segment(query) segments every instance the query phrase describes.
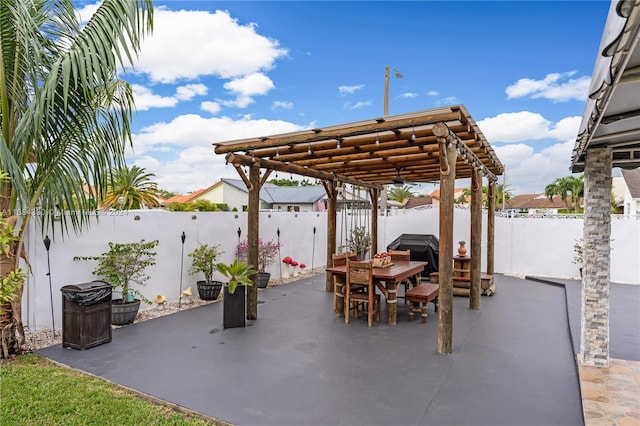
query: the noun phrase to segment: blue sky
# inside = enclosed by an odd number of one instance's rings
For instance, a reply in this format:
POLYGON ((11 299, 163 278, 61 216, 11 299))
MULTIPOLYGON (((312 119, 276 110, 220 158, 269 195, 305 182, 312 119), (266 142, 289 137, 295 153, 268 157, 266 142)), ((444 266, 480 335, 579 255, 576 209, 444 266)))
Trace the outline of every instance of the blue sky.
MULTIPOLYGON (((380 117, 383 112, 384 67, 391 67, 389 111, 391 115, 463 103, 507 168, 507 185, 517 194, 541 192, 554 178, 569 175, 570 155, 575 140, 610 3, 605 1, 534 2, 436 1, 389 2, 263 1, 156 1, 154 34, 146 39, 134 68, 121 75, 133 85, 137 108, 133 125, 134 147, 127 160, 154 173, 160 188, 185 193, 212 185, 222 177, 238 178, 236 171, 213 152, 212 142, 262 136, 380 117), (393 78, 393 68, 404 76, 400 79, 393 78)), ((83 19, 88 19, 97 4, 76 1, 83 19)), ((414 188, 415 193, 432 191, 433 184, 414 188)))

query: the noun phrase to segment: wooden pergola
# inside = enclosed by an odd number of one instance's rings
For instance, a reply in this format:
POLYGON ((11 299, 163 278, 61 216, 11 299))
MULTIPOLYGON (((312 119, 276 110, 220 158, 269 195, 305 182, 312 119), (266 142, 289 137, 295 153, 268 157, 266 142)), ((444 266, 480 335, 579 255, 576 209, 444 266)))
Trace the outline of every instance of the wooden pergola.
MULTIPOLYGON (((326 190, 328 198, 327 265, 331 264, 331 255, 336 251, 336 219, 338 187, 344 183, 356 185, 367 189, 372 202, 371 222, 372 254, 377 253, 377 200, 387 184, 397 181, 426 182, 440 182, 439 274, 440 278, 439 332, 438 349, 440 353, 451 353, 452 339, 452 304, 453 286, 452 273, 454 189, 456 179, 470 178, 472 183, 470 256, 472 260, 470 286, 470 308, 479 310, 481 290, 480 286, 482 203, 482 178, 487 178, 489 183, 487 245, 487 274, 493 274, 495 187, 498 176, 504 174, 504 168, 486 139, 463 105, 452 106, 291 133, 215 143, 215 154, 226 154, 226 161, 234 166, 248 188, 248 262, 255 266, 258 260, 259 192, 272 171, 287 172, 321 180, 326 190), (250 170, 246 174, 241 166, 245 166, 250 170)), ((254 285, 247 293, 247 319, 257 319, 257 289, 254 285)), ((327 275, 326 290, 333 291, 332 278, 327 275)))

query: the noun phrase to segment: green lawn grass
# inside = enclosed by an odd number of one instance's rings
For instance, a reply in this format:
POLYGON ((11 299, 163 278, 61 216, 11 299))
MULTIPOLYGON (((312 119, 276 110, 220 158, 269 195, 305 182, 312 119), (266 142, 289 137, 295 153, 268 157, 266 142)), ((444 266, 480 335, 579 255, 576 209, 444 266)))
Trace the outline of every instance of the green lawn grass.
POLYGON ((197 417, 176 411, 164 406, 154 404, 129 391, 95 377, 57 366, 43 358, 32 354, 27 354, 3 363, 0 367, 0 425, 176 425, 208 425, 212 424, 197 417))

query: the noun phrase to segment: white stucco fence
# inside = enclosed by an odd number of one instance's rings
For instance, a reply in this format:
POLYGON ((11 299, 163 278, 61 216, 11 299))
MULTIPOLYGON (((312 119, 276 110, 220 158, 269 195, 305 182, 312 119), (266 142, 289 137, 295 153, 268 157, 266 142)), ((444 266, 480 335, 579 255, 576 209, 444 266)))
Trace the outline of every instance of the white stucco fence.
MULTIPOLYGON (((141 210, 106 214, 99 217, 99 221, 81 236, 71 235, 63 239, 59 234, 53 235, 49 255, 51 278, 51 293, 49 282, 47 256, 40 229, 35 223, 30 229, 27 245, 32 274, 27 278, 23 300, 23 321, 32 329, 51 328, 51 295, 53 300, 55 327, 61 328, 61 286, 88 282, 94 279, 91 272, 95 266, 94 262, 72 260, 76 256, 97 256, 108 249, 108 242, 129 242, 159 239, 157 264, 149 269, 150 280, 141 291, 151 300, 160 292, 171 301, 177 301, 181 290, 191 286, 196 295, 195 281, 202 278, 188 274, 191 259, 187 256, 199 243, 219 244, 225 253, 219 261, 229 262, 233 260, 238 238, 237 229, 242 229, 241 239, 245 239, 247 234, 247 214, 240 212, 172 212, 160 210, 141 210), (183 231, 187 237, 183 249, 180 237, 183 231)), ((582 236, 582 218, 516 218, 496 217, 495 268, 496 273, 564 278, 579 278, 578 266, 572 263, 574 241, 582 236)), ((323 267, 326 262, 326 213, 310 212, 260 212, 260 237, 277 240, 277 229, 280 229, 281 257, 290 256, 310 269, 323 267)), ((640 285, 640 219, 625 217, 612 220, 611 281, 640 285)), ((438 206, 433 208, 408 211, 400 214, 379 218, 379 252, 402 233, 439 235, 438 206)), ((470 217, 467 209, 456 209, 454 213, 454 241, 469 240, 470 217)), ((353 221, 348 217, 342 227, 343 216, 339 214, 337 228, 338 238, 347 231, 353 221)), ((276 280, 280 274, 280 262, 276 262, 269 271, 276 280)), ((486 268, 485 240, 483 242, 482 269, 486 268)), ((486 239, 486 213, 483 225, 483 240, 486 239)))

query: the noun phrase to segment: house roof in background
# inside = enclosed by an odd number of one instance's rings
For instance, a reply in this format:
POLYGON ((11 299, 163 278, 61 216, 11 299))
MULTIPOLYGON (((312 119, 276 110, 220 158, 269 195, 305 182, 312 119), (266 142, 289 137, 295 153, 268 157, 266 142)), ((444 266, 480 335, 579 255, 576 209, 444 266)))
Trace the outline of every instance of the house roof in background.
POLYGON ((429 205, 433 204, 433 198, 430 196, 426 196, 422 197, 417 197, 411 198, 405 203, 404 207, 408 209, 417 207, 425 205, 429 205))
POLYGON ((276 185, 265 188, 266 193, 268 193, 272 200, 272 203, 288 203, 309 204, 317 202, 325 197, 326 193, 324 186, 320 185, 306 186, 274 186, 276 185))
POLYGON ((514 196, 510 201, 506 203, 506 208, 515 209, 531 209, 535 208, 540 209, 547 209, 566 208, 572 206, 572 200, 570 195, 566 197, 567 202, 562 201, 561 197, 557 195, 551 200, 544 194, 524 194, 522 195, 514 196))
POLYGON ((628 188, 632 198, 640 198, 640 168, 630 170, 621 170, 622 177, 623 177, 628 188))

